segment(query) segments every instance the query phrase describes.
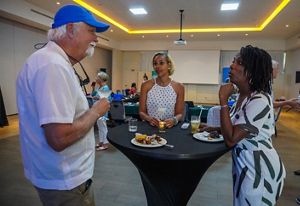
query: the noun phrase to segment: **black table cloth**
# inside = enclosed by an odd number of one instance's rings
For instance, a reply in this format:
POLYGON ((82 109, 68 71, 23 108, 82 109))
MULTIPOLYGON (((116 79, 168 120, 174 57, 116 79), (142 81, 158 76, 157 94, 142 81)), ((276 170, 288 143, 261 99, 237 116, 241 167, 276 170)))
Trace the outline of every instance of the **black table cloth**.
POLYGON ((157 128, 151 126, 145 122, 138 122, 138 132, 149 135, 158 134, 167 140, 168 144, 174 145, 173 150, 166 146, 155 148, 145 148, 133 145, 130 141, 134 137, 134 133, 129 133, 127 124, 123 124, 113 128, 109 128, 108 137, 109 142, 113 145, 129 158, 137 168, 140 174, 147 198, 147 202, 149 206, 182 206, 186 205, 197 186, 203 175, 212 163, 229 150, 223 142, 219 143, 212 143, 202 142, 193 138, 189 128, 186 130, 181 129, 179 124, 173 128, 166 130, 166 133, 159 134, 157 128))

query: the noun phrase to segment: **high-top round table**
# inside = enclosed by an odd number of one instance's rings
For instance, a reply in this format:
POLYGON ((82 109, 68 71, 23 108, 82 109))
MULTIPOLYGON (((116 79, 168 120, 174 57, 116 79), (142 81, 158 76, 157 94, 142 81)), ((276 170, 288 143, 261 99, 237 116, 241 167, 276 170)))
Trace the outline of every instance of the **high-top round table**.
POLYGON ((147 198, 147 202, 149 206, 182 206, 186 205, 193 193, 206 170, 221 156, 230 149, 225 146, 224 142, 218 143, 212 143, 202 142, 193 138, 189 127, 186 131, 180 128, 181 124, 169 129, 164 133, 159 134, 157 128, 151 126, 145 122, 138 122, 138 132, 149 135, 158 134, 167 140, 168 144, 174 145, 173 150, 165 146, 154 148, 145 148, 133 145, 131 141, 135 134, 128 131, 128 124, 123 124, 113 128, 109 128, 108 137, 109 142, 113 145, 129 158, 137 168, 140 174, 147 198))

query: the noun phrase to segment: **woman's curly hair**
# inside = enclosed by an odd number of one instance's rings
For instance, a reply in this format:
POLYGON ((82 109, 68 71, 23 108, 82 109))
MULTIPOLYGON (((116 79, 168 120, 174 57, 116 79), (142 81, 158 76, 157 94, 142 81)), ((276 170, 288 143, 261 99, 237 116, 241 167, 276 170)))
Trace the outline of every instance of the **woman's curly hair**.
POLYGON ((250 45, 245 46, 247 47, 241 47, 240 52, 241 62, 244 67, 244 71, 249 81, 250 89, 253 93, 254 91, 261 92, 266 92, 270 94, 271 94, 272 72, 272 59, 270 55, 264 50, 257 47, 254 47, 250 45))

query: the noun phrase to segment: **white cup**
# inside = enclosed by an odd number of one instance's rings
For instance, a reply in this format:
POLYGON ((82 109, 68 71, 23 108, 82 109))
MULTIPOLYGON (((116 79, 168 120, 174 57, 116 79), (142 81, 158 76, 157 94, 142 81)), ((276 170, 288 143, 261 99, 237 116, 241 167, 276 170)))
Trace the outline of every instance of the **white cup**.
POLYGON ((129 127, 128 126, 129 132, 137 132, 137 119, 133 118, 129 119, 128 123, 129 127))

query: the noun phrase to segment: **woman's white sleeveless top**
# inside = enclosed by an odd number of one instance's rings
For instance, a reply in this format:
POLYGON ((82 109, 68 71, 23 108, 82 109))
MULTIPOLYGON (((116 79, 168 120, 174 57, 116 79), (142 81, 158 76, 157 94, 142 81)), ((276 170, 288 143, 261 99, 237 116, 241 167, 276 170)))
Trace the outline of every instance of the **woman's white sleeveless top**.
POLYGON ((175 107, 176 103, 177 95, 171 84, 172 80, 166 87, 161 86, 156 83, 156 79, 154 79, 155 85, 148 91, 147 96, 147 102, 146 100, 147 111, 148 115, 155 118, 163 120, 168 119, 174 117, 175 111, 175 107))

